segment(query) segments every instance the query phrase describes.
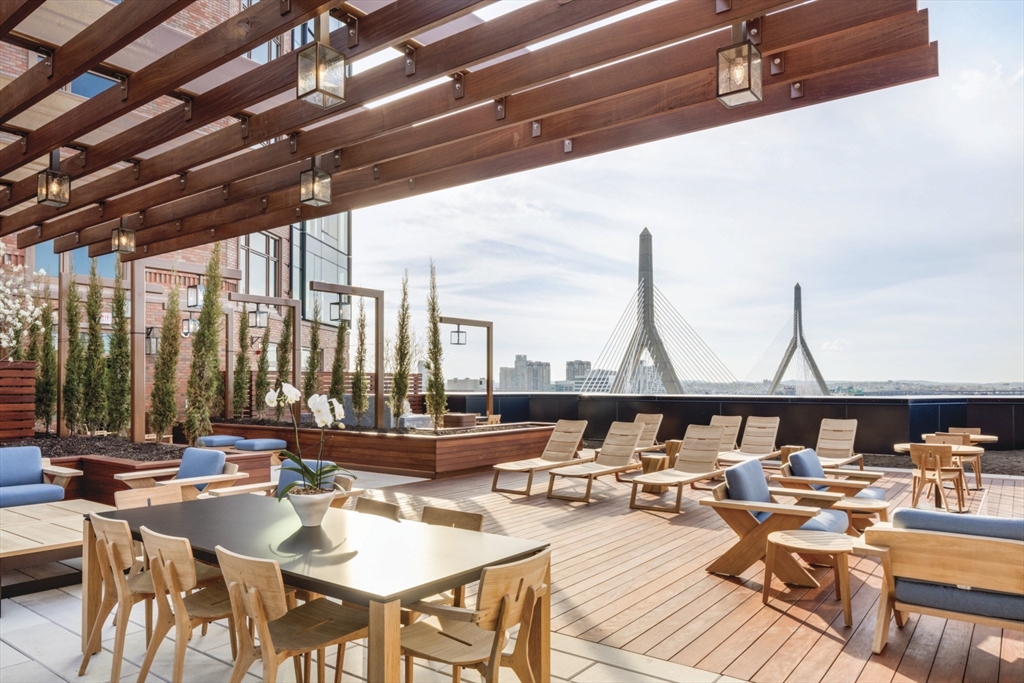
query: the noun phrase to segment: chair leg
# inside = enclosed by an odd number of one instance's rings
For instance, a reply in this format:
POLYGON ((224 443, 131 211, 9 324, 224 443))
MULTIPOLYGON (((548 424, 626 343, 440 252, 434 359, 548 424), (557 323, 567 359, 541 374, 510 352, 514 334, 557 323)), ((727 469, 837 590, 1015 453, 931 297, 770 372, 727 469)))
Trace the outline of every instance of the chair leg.
POLYGON ((762 598, 762 603, 767 605, 770 595, 770 589, 772 578, 773 567, 776 553, 776 544, 770 542, 767 543, 766 554, 764 561, 765 568, 763 581, 762 598))
POLYGON ((103 625, 117 602, 108 595, 109 591, 104 588, 103 598, 90 633, 89 641, 78 674, 80 676, 84 676, 93 653, 100 648, 103 625))
POLYGON ((138 675, 137 683, 144 683, 148 675, 150 668, 160 646, 174 624, 173 619, 169 618, 169 615, 162 615, 158 614, 158 619, 154 627, 154 631, 147 648, 147 650, 138 675))
POLYGON ((233 615, 229 615, 228 619, 229 637, 232 656, 232 660, 237 659, 238 655, 238 648, 237 635, 235 629, 234 619, 233 615))
POLYGON ((461 679, 461 667, 457 666, 453 666, 452 677, 452 683, 460 683, 461 679))
POLYGON ((888 640, 889 628, 889 624, 892 614, 892 597, 883 584, 880 596, 872 648, 873 654, 881 654, 888 640))
POLYGON ((406 653, 404 657, 405 677, 405 683, 413 683, 414 675, 414 657, 410 654, 406 653))
POLYGON ((186 615, 182 615, 182 617, 176 620, 176 633, 173 668, 173 681, 184 681, 184 664, 186 651, 189 640, 184 637, 186 633, 190 633, 192 629, 192 624, 186 615))
POLYGON ((336 669, 334 679, 334 683, 341 683, 342 674, 346 647, 347 643, 342 642, 338 646, 336 661, 336 669))
POLYGON ((326 648, 317 649, 317 677, 318 683, 326 683, 326 664, 325 660, 326 656, 326 648))
POLYGON ((116 625, 115 638, 111 668, 111 683, 119 683, 123 657, 124 643, 131 610, 131 605, 127 606, 123 604, 119 604, 116 625))
POLYGON ((918 504, 921 491, 921 483, 919 478, 915 475, 912 479, 912 508, 916 508, 918 504))
POLYGON ((146 640, 146 644, 148 645, 151 639, 153 631, 152 619, 153 615, 153 598, 145 599, 145 618, 146 640))
POLYGON ((303 656, 303 679, 304 683, 311 683, 312 679, 311 677, 312 671, 311 665, 312 665, 310 652, 306 652, 303 656))
POLYGON ((592 488, 594 477, 588 477, 587 481, 587 485, 586 492, 584 497, 584 501, 589 504, 591 495, 592 488))
POLYGON ((528 473, 528 479, 526 487, 526 495, 529 496, 531 495, 533 477, 535 472, 532 468, 528 473))
MULTIPOLYGON (((295 673, 296 683, 303 683, 304 680, 302 666, 302 655, 297 655, 293 658, 295 673)), ((264 676, 266 681, 266 674, 267 666, 266 661, 264 661, 264 676)))

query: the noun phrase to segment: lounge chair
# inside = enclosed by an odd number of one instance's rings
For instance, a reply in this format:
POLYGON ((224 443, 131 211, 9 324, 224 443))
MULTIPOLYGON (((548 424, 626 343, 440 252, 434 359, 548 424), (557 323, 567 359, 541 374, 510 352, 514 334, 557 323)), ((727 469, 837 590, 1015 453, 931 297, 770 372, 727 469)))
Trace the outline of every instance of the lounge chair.
POLYGON ((80 476, 84 473, 79 470, 51 465, 49 458, 42 458, 40 449, 35 446, 16 446, 0 448, 0 508, 57 502, 64 500, 65 490, 72 477, 80 476))
POLYGON ((722 452, 729 452, 736 449, 736 444, 743 418, 740 416, 715 415, 711 417, 710 426, 723 428, 723 435, 719 451, 722 452))
POLYGON ((790 455, 787 463, 782 466, 780 475, 771 475, 770 479, 787 487, 801 488, 807 490, 827 491, 853 497, 885 500, 885 490, 870 485, 883 476, 884 473, 860 470, 824 468, 815 451, 811 449, 804 449, 790 455))
POLYGON ((550 471, 550 476, 547 497, 572 501, 589 502, 593 481, 599 476, 615 475, 617 480, 622 473, 640 468, 641 464, 635 457, 637 444, 644 426, 640 423, 613 422, 602 446, 594 462, 567 465, 550 471), (581 497, 576 497, 553 493, 553 487, 557 477, 585 479, 587 483, 585 494, 581 497))
MULTIPOLYGON (((576 456, 587 424, 585 420, 577 421, 559 420, 556 425, 541 456, 537 458, 497 464, 494 468, 494 476, 491 491, 523 495, 530 495, 532 486, 533 477, 536 472, 549 470, 569 464, 576 456), (522 490, 505 488, 499 488, 498 481, 501 472, 516 472, 528 474, 526 488, 522 490)), ((587 462, 594 459, 593 454, 579 458, 576 462, 587 462)))
POLYGON ((638 413, 635 417, 634 422, 643 425, 643 428, 635 450, 637 456, 645 452, 659 451, 664 449, 664 444, 657 444, 657 437, 663 418, 663 414, 650 414, 638 413))
POLYGON ((722 474, 722 470, 716 468, 719 446, 722 441, 723 428, 716 426, 690 425, 687 429, 681 447, 671 468, 641 475, 631 480, 633 486, 629 508, 680 513, 681 509, 682 491, 684 485, 716 477, 722 474), (647 505, 637 502, 638 485, 675 486, 677 491, 675 505, 647 505))
POLYGON ((739 449, 719 453, 719 464, 736 464, 749 460, 760 460, 773 459, 779 456, 779 451, 776 450, 776 441, 780 418, 772 417, 748 416, 739 449))
POLYGON ((181 486, 183 499, 187 501, 197 499, 201 492, 229 486, 240 479, 248 478, 248 473, 238 472, 237 464, 226 462, 226 454, 222 451, 194 448, 187 448, 183 451, 180 467, 144 470, 115 474, 114 479, 125 483, 131 488, 143 488, 155 486, 181 486), (156 481, 156 477, 172 476, 171 479, 156 481))
MULTIPOLYGON (((701 499, 700 504, 712 507, 738 536, 737 542, 706 568, 707 572, 739 577, 756 562, 765 560, 768 535, 774 531, 807 530, 844 533, 849 525, 846 513, 827 508, 844 498, 839 494, 805 490, 768 487, 761 463, 755 459, 725 469, 725 482, 713 488, 713 498, 701 499), (779 504, 774 496, 786 496, 796 498, 796 504, 779 504)), ((774 573, 787 584, 811 587, 818 587, 817 581, 788 553, 778 553, 775 558, 774 573)))
POLYGON ((857 419, 851 419, 845 420, 824 418, 821 423, 817 444, 815 450, 824 467, 837 468, 848 464, 859 463, 859 469, 864 470, 863 455, 854 453, 854 444, 857 427, 857 419))
POLYGON ((898 628, 904 626, 908 612, 1024 632, 1024 520, 901 509, 894 512, 891 525, 883 524, 867 529, 864 536, 854 543, 854 554, 880 558, 884 572, 872 650, 880 655, 888 639, 890 619, 895 615, 898 628))

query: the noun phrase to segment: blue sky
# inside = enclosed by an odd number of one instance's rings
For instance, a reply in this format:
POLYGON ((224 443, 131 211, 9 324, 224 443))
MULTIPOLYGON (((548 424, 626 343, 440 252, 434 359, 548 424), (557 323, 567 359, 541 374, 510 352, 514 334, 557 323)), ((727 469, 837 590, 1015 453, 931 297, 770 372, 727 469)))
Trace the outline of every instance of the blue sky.
MULTIPOLYGON (((429 257, 436 261, 443 314, 495 320, 495 366, 511 365, 516 353, 552 363, 552 379, 562 379, 566 359, 596 360, 636 285, 637 236, 646 225, 654 235, 656 285, 737 377, 745 378, 790 315, 794 282, 803 287, 805 332, 826 380, 1024 381, 1024 1, 936 0, 919 4, 929 9, 931 38, 939 42, 940 78, 356 211, 353 218, 354 284, 384 288, 390 297, 387 325, 391 329, 402 269, 410 270, 415 326, 423 331, 429 257)), ((483 376, 483 335, 470 333, 467 347, 446 347, 446 376, 483 376)))

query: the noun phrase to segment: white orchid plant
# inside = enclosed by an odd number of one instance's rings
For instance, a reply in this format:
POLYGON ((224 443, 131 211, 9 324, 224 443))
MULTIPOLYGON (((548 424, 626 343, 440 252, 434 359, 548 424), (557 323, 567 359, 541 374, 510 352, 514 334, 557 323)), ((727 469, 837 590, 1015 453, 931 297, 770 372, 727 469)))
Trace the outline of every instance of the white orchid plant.
MULTIPOLYGON (((34 300, 39 284, 30 280, 28 272, 21 265, 11 266, 5 264, 6 245, 0 240, 0 360, 5 360, 14 352, 25 332, 37 324, 40 310, 34 300)), ((45 272, 41 270, 36 274, 37 279, 45 276, 45 272)))
MULTIPOLYGON (((301 479, 290 483, 278 491, 278 500, 282 499, 294 489, 298 493, 325 493, 333 490, 332 479, 340 473, 355 480, 354 474, 330 461, 324 462, 322 458, 326 429, 336 423, 341 424, 345 414, 342 404, 338 401, 325 395, 314 394, 306 401, 317 425, 321 430, 320 444, 315 467, 311 467, 303 461, 297 423, 294 412, 290 410, 295 436, 297 455, 283 449, 280 454, 292 464, 285 467, 300 473, 301 479)), ((265 404, 271 408, 289 407, 301 400, 301 392, 289 383, 283 383, 281 390, 270 390, 265 397, 265 404)))

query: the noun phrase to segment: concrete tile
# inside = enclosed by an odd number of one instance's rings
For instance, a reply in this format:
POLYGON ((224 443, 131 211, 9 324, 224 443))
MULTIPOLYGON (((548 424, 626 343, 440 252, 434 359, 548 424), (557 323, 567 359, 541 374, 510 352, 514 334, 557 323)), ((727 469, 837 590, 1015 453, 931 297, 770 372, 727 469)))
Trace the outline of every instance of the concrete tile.
MULTIPOLYGON (((199 681, 217 681, 228 680, 232 668, 230 664, 219 660, 193 648, 188 647, 185 656, 185 669, 190 680, 199 681)), ((127 635, 125 639, 123 673, 129 665, 137 672, 145 656, 146 651, 145 636, 143 630, 127 635)), ((171 680, 173 671, 174 640, 168 636, 161 644, 150 670, 151 674, 166 680, 171 680)), ((103 642, 105 652, 113 650, 113 638, 103 642)), ((230 660, 230 649, 227 653, 230 660)))
MULTIPOLYGON (((711 683, 719 679, 719 674, 700 670, 595 643, 558 634, 553 632, 551 641, 553 651, 565 652, 600 663, 637 672, 644 672, 650 676, 672 681, 691 681, 703 683, 711 683)), ((578 675, 572 679, 579 680, 578 675)))
POLYGON ((82 600, 58 589, 19 597, 19 602, 22 606, 44 617, 50 621, 70 630, 77 634, 81 634, 82 616, 82 600))
MULTIPOLYGON (((111 654, 108 649, 96 655, 92 658, 87 675, 79 679, 78 670, 82 660, 80 636, 51 622, 20 629, 4 635, 4 640, 37 662, 44 662, 46 667, 67 680, 102 683, 109 681, 111 654)), ((124 662, 122 666, 122 676, 138 671, 138 667, 129 662, 124 662)))
POLYGON ((721 676, 716 683, 748 683, 748 682, 738 679, 731 677, 725 676, 721 676))
POLYGON ((0 604, 0 638, 6 639, 8 634, 19 629, 45 624, 50 622, 44 617, 10 599, 4 599, 0 604))
POLYGON ((32 661, 27 661, 16 665, 3 668, 3 677, 4 681, 23 683, 65 683, 66 680, 55 674, 36 662, 32 661))
MULTIPOLYGON (((652 675, 611 666, 601 663, 596 663, 571 679, 575 683, 649 683, 653 681, 665 679, 655 679, 652 675)), ((674 683, 690 683, 681 679, 669 679, 674 683)))
POLYGON ((32 660, 4 642, 0 641, 0 668, 5 668, 27 662, 32 660))
POLYGON ((81 599, 83 589, 81 584, 75 584, 77 585, 67 586, 60 589, 63 592, 81 599))
POLYGON ((592 660, 562 652, 556 650, 552 650, 551 655, 551 673, 553 677, 568 679, 579 673, 592 664, 592 660))

